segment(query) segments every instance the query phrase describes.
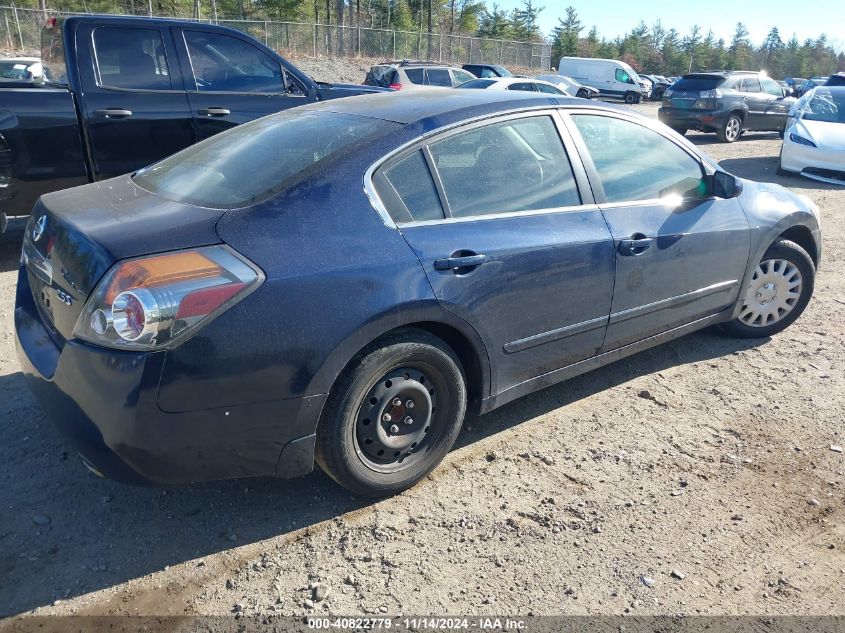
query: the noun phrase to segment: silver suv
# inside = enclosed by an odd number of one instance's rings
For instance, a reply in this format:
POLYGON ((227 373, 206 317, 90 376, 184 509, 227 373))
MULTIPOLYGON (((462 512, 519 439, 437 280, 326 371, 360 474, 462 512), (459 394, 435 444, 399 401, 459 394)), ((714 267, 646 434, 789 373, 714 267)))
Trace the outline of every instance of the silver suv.
POLYGON ((364 81, 365 85, 389 88, 396 90, 415 90, 436 87, 451 88, 470 80, 476 79, 475 75, 462 69, 432 62, 425 62, 405 60, 401 61, 387 62, 372 66, 364 81))

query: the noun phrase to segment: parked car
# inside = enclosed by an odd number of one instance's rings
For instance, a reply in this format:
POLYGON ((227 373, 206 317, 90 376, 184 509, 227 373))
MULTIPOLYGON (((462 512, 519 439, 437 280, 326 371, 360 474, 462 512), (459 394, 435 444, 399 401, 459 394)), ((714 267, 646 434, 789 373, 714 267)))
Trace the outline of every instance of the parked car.
POLYGON ((17 58, 8 58, 0 59, 0 81, 8 81, 6 80, 31 82, 41 80, 43 72, 40 58, 34 57, 19 57, 17 58))
POLYGON ((641 88, 641 95, 642 99, 648 100, 652 98, 654 87, 654 82, 650 79, 644 76, 639 75, 638 82, 641 88))
POLYGON ((827 86, 845 86, 845 72, 840 72, 831 75, 827 80, 824 85, 827 86))
POLYGON ((0 201, 0 224, 5 225, 5 217, 27 215, 36 199, 43 193, 134 171, 207 137, 260 116, 306 103, 382 90, 378 88, 316 82, 266 46, 239 31, 214 25, 177 20, 88 15, 50 21, 42 33, 45 84, 35 91, 28 87, 0 88, 0 156, 8 151, 7 160, 0 160, 0 201))
POLYGON ((789 115, 789 123, 786 129, 780 157, 780 169, 785 172, 799 173, 810 178, 833 184, 845 185, 845 85, 816 87, 804 95, 793 107, 789 115))
POLYGON ((746 131, 784 131, 789 110, 796 100, 792 97, 785 96, 785 91, 773 80, 761 73, 740 71, 720 71, 688 74, 666 91, 658 115, 660 120, 682 135, 691 129, 707 132, 715 132, 721 142, 734 142, 746 131))
POLYGON ((14 314, 17 347, 23 373, 40 403, 95 472, 113 477, 164 484, 256 475, 294 476, 310 472, 315 461, 336 481, 361 495, 389 495, 414 485, 440 462, 458 435, 466 410, 483 413, 539 389, 717 322, 737 337, 770 337, 796 320, 810 299, 822 245, 817 207, 781 186, 737 179, 662 125, 621 108, 522 92, 455 90, 431 100, 430 93, 373 95, 308 105, 266 117, 211 138, 135 173, 42 197, 26 227, 14 314))
POLYGON ((824 85, 828 78, 826 77, 814 77, 806 80, 800 87, 797 94, 795 95, 796 97, 801 96, 811 90, 817 86, 824 85))
POLYGON ((537 75, 535 79, 545 81, 555 85, 570 96, 575 97, 588 99, 597 98, 599 95, 599 90, 579 83, 569 77, 556 74, 537 75))
POLYGON ((457 88, 462 89, 481 89, 532 92, 561 95, 567 95, 566 92, 552 83, 535 79, 510 77, 512 78, 498 78, 474 79, 459 85, 457 88))
POLYGON ((654 75, 644 75, 640 74, 639 77, 648 79, 653 85, 650 97, 653 100, 661 100, 666 89, 671 85, 667 79, 654 75))
POLYGON ((451 88, 477 77, 465 70, 436 63, 404 60, 395 62, 385 62, 372 67, 364 80, 364 85, 383 87, 393 90, 414 90, 436 88, 451 88))
POLYGON ((800 95, 801 86, 807 81, 806 78, 794 77, 785 77, 784 82, 790 87, 790 96, 799 97, 800 95))
POLYGON ((500 65, 490 64, 464 64, 461 68, 479 78, 513 77, 512 73, 504 67, 500 65))
POLYGON ((602 96, 620 98, 629 104, 637 103, 642 100, 643 90, 636 72, 627 63, 616 60, 592 58, 562 57, 558 67, 558 74, 571 77, 580 83, 598 89, 602 96))

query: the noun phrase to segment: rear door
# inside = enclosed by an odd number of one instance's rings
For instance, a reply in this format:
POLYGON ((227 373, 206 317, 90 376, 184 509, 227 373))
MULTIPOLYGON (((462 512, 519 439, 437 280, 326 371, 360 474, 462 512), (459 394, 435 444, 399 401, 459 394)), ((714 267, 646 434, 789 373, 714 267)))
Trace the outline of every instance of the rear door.
POLYGON ((307 103, 306 88, 291 75, 285 72, 279 61, 263 50, 250 38, 237 34, 223 33, 199 26, 173 27, 175 41, 185 73, 185 78, 188 98, 198 139, 204 139, 229 128, 278 111, 307 103))
POLYGON ((77 57, 82 88, 80 98, 95 179, 103 179, 134 171, 174 153, 195 142, 190 110, 182 81, 180 68, 170 31, 167 27, 123 25, 119 24, 100 26, 82 22, 76 30, 77 57))
POLYGON ((568 139, 562 142, 555 113, 548 111, 488 120, 439 135, 422 147, 413 147, 387 162, 373 179, 380 195, 402 233, 419 258, 439 302, 446 309, 469 323, 482 337, 488 350, 496 392, 595 354, 603 342, 613 285, 613 241, 604 219, 593 201, 583 170, 568 139))
POLYGON ((749 227, 744 211, 736 199, 721 199, 702 195, 702 179, 705 172, 699 159, 687 149, 655 128, 621 114, 576 112, 569 119, 590 177, 592 186, 614 239, 616 267, 614 293, 604 349, 611 350, 714 314, 733 304, 738 296, 750 249, 749 227))
POLYGON ((768 95, 762 91, 760 80, 755 76, 750 77, 744 77, 739 84, 739 89, 747 106, 747 113, 743 127, 748 130, 758 130, 767 129, 767 118, 766 112, 769 105, 768 95))
POLYGON ((771 130, 782 130, 785 128, 789 110, 792 104, 795 100, 792 98, 786 98, 780 85, 772 79, 762 78, 761 83, 763 91, 767 98, 766 115, 766 129, 771 130))

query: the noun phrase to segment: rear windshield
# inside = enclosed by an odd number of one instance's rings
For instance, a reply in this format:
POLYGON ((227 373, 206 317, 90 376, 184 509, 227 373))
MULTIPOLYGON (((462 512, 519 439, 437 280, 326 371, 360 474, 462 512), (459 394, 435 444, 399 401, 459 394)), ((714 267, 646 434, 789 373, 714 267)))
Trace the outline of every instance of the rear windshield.
POLYGON ((140 187, 170 200, 214 208, 234 208, 246 206, 264 200, 306 177, 330 157, 351 148, 354 143, 362 143, 393 130, 395 125, 377 119, 337 113, 288 110, 234 128, 188 148, 136 173, 132 179, 140 187))
POLYGON ((390 84, 394 83, 395 71, 391 66, 373 66, 367 76, 364 83, 368 85, 383 87, 389 87, 390 84))
POLYGON ((725 81, 725 77, 717 77, 696 77, 682 78, 671 87, 675 91, 705 91, 714 89, 718 87, 725 81))
POLYGON ((41 32, 41 53, 43 68, 43 76, 45 81, 63 85, 67 85, 67 72, 64 51, 64 46, 61 23, 57 20, 44 27, 41 32))

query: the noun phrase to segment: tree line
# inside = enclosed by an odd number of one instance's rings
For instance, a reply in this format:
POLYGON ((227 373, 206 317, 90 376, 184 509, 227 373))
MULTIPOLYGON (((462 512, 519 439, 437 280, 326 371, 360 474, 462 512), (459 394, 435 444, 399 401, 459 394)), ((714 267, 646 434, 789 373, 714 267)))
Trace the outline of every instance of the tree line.
POLYGON ((573 6, 567 7, 551 33, 543 33, 539 26, 539 15, 546 10, 531 0, 523 0, 521 6, 508 11, 484 0, 56 0, 17 0, 17 6, 64 11, 166 15, 207 19, 276 20, 437 33, 552 43, 552 66, 563 56, 604 57, 624 60, 637 71, 673 76, 692 71, 714 69, 765 70, 774 78, 821 76, 845 70, 845 51, 836 51, 825 34, 799 41, 795 35, 782 34, 776 26, 772 28, 763 42, 756 45, 750 39, 748 30, 742 22, 737 23, 730 42, 695 24, 685 35, 658 20, 649 27, 643 20, 625 35, 610 39, 601 35, 597 26, 587 29, 573 6))

